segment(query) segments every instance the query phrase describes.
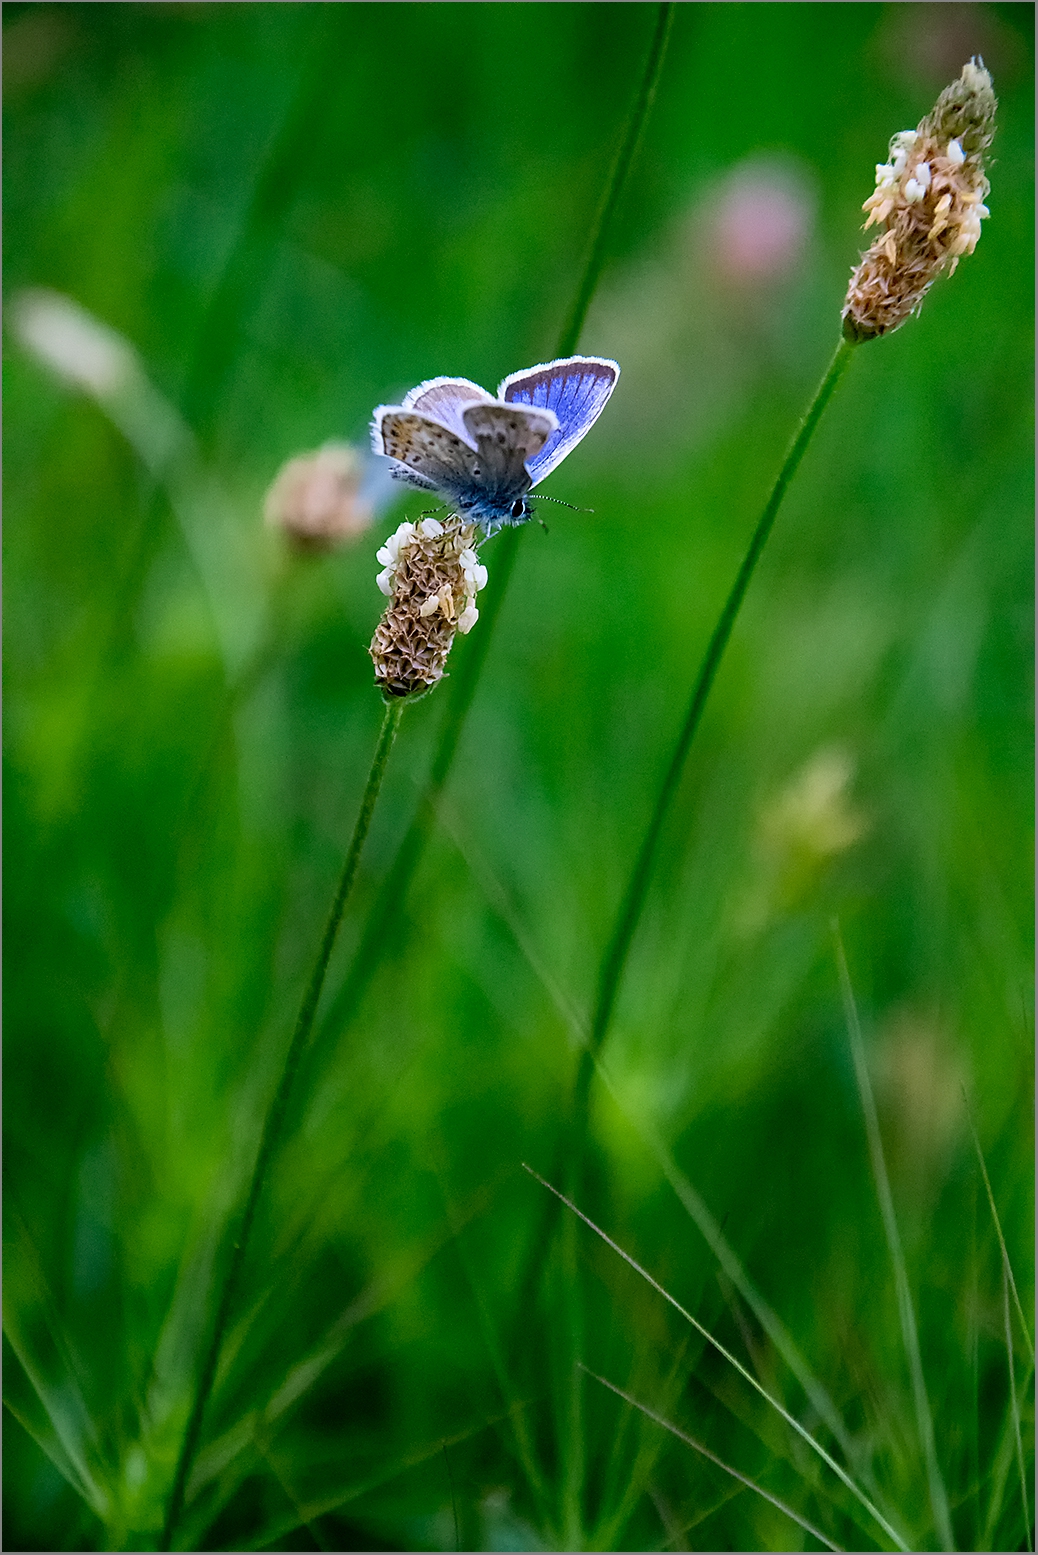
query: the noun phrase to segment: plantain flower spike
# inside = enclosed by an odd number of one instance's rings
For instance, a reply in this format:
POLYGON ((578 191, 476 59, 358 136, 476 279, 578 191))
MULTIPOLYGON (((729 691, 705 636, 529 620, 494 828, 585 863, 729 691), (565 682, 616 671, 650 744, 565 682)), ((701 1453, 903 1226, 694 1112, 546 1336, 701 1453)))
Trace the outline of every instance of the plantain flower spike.
POLYGON ((852 343, 869 340, 899 327, 918 309, 934 280, 943 273, 952 274, 962 256, 972 253, 981 234, 981 221, 989 215, 985 201, 990 187, 984 171, 984 157, 992 141, 997 104, 990 75, 978 57, 965 64, 959 78, 943 90, 934 107, 915 130, 902 131, 891 139, 888 161, 876 167, 876 189, 863 204, 868 216, 865 229, 877 224, 879 233, 852 276, 843 311, 843 332, 852 343))
POLYGON ((447 656, 457 633, 467 634, 478 619, 476 593, 487 584, 487 572, 475 553, 476 530, 453 513, 443 522, 429 516, 416 524, 403 522, 376 555, 383 568, 376 581, 390 601, 375 631, 369 651, 375 668, 376 684, 386 699, 407 697, 430 690, 444 675, 447 656))

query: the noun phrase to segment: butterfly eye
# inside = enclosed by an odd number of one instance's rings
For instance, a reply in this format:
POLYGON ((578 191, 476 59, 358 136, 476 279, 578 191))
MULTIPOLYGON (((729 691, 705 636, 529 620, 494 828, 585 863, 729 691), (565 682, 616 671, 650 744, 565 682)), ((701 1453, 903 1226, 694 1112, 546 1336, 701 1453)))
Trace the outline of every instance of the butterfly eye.
POLYGON ((516 499, 511 506, 511 516, 516 519, 521 518, 525 516, 526 506, 523 499, 516 499))

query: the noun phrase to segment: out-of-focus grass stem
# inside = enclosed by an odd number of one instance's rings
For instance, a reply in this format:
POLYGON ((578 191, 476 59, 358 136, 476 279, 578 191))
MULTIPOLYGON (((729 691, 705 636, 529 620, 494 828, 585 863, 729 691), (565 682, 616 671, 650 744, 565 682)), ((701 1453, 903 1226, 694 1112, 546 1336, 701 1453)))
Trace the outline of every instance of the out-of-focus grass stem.
POLYGON ((210 1342, 200 1371, 178 1461, 160 1548, 170 1550, 184 1502, 188 1477, 197 1451, 205 1409, 209 1400, 260 1197, 280 1139, 292 1086, 311 1032, 342 916, 351 891, 404 705, 399 701, 387 705, 349 848, 277 1086, 267 1112, 246 1199, 223 1282, 210 1342))
POLYGON ((612 224, 634 160, 655 94, 669 37, 675 7, 673 3, 660 3, 657 9, 656 24, 638 94, 612 168, 593 228, 584 270, 571 312, 559 339, 556 356, 563 357, 573 354, 579 341, 588 310, 604 266, 612 224))
MULTIPOLYGON (((471 636, 450 685, 440 733, 424 794, 370 915, 351 968, 322 1025, 318 1040, 334 1037, 350 1017, 378 961, 378 947, 390 942, 389 923, 403 906, 408 886, 435 822, 438 799, 447 782, 492 639, 493 631, 514 569, 523 528, 508 528, 494 547, 491 581, 481 604, 479 630, 471 636)), ((587 312, 603 272, 615 215, 630 174, 659 81, 673 18, 673 3, 658 4, 655 27, 638 90, 598 210, 574 304, 557 341, 556 357, 566 357, 576 350, 587 312)))
POLYGON ((844 948, 838 925, 834 924, 834 935, 840 983, 848 1035, 863 1114, 873 1175, 894 1276, 902 1335, 909 1367, 917 1422, 926 1469, 931 1508, 942 1550, 955 1549, 947 1496, 937 1457, 933 1421, 923 1373, 917 1325, 902 1244, 896 1218, 859 1018, 844 948))
POLYGON ((312 10, 311 35, 290 102, 259 164, 235 240, 203 312, 182 397, 184 413, 203 445, 211 441, 216 415, 239 341, 242 321, 275 257, 277 236, 300 185, 300 174, 316 144, 318 126, 342 81, 343 53, 351 21, 347 9, 332 5, 312 10))

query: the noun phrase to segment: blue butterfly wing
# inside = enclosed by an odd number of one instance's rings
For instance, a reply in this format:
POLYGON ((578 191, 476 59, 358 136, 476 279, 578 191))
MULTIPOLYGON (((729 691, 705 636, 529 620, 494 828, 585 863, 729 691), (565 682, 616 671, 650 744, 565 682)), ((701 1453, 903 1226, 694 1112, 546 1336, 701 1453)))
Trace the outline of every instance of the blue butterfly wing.
POLYGON ((499 385, 498 398, 505 401, 553 411, 559 424, 539 452, 526 462, 535 487, 558 465, 587 433, 606 405, 619 376, 620 368, 613 360, 579 356, 554 361, 510 375, 499 385))

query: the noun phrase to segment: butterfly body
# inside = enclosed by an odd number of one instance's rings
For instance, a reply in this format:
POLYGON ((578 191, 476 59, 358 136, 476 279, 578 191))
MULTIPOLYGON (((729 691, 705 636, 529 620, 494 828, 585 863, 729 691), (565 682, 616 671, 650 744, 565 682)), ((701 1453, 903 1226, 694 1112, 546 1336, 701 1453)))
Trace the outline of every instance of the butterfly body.
POLYGON ((500 384, 496 398, 466 378, 431 379, 411 390, 400 406, 379 406, 372 421, 372 449, 393 460, 392 476, 425 490, 435 490, 453 507, 490 535, 502 526, 521 524, 534 515, 526 494, 554 468, 586 434, 604 407, 620 372, 616 363, 602 358, 571 357, 513 374, 500 384))

